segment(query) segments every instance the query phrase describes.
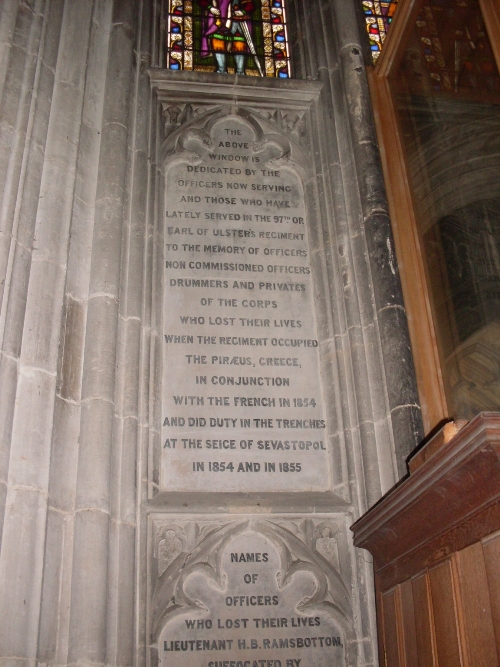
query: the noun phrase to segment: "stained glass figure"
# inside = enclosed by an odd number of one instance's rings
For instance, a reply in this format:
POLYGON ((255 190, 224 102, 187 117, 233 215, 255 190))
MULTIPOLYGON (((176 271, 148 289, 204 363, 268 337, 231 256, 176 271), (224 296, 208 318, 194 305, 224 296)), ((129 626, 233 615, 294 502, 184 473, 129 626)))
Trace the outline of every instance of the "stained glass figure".
POLYGON ((255 76, 289 78, 291 73, 288 47, 285 0, 168 0, 167 35, 167 68, 173 70, 189 70, 255 76))
POLYGON ((379 55, 394 15, 397 5, 397 0, 362 0, 362 4, 365 17, 365 21, 373 60, 376 61, 379 55))

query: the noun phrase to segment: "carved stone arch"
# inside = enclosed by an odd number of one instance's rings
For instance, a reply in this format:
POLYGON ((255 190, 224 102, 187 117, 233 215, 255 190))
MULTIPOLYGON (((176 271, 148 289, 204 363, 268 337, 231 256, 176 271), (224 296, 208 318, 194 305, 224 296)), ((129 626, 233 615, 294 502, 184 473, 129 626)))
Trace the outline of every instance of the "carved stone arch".
POLYGON ((315 552, 290 530, 269 520, 256 517, 229 520, 205 534, 189 553, 183 553, 157 580, 152 599, 151 634, 152 646, 156 645, 167 624, 180 616, 188 614, 206 614, 209 610, 201 601, 192 598, 184 588, 192 574, 201 574, 216 588, 222 592, 225 587, 225 573, 221 558, 231 543, 245 533, 254 533, 268 539, 276 549, 280 563, 276 578, 279 591, 294 585, 294 578, 299 577, 301 573, 311 575, 314 581, 315 590, 313 594, 300 600, 296 606, 297 612, 305 615, 324 614, 344 633, 346 659, 348 664, 354 664, 357 652, 353 626, 352 599, 345 583, 334 567, 326 566, 323 558, 315 552))
POLYGON ((262 115, 250 108, 233 104, 209 108, 205 111, 199 109, 197 115, 189 114, 189 120, 168 135, 162 145, 162 167, 171 166, 173 161, 185 159, 193 160, 193 156, 197 154, 202 158, 213 146, 211 136, 212 131, 215 125, 222 120, 229 117, 237 117, 250 127, 255 136, 253 151, 256 157, 260 157, 273 166, 289 168, 296 172, 300 180, 304 183, 310 161, 309 157, 296 140, 292 139, 291 134, 286 132, 281 125, 271 121, 274 116, 269 114, 262 115))

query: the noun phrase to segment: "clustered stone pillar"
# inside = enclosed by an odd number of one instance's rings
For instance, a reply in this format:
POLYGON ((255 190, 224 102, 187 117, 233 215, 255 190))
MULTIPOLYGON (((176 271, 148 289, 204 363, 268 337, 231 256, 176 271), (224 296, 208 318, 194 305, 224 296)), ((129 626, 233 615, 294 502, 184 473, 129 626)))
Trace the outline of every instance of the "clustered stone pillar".
POLYGON ((340 60, 345 88, 355 163, 375 304, 382 343, 381 347, 399 476, 406 475, 406 459, 423 437, 423 428, 408 328, 392 234, 374 123, 365 70, 363 54, 366 50, 361 43, 354 5, 337 1, 333 5, 340 51, 340 60))
POLYGON ((339 374, 346 394, 354 390, 355 400, 343 408, 344 423, 338 427, 360 442, 362 461, 351 461, 351 475, 358 480, 364 479, 366 494, 361 506, 367 509, 406 472, 406 458, 424 436, 405 311, 394 248, 366 76, 361 32, 355 4, 341 0, 313 1, 305 8, 302 3, 292 0, 293 11, 292 42, 296 73, 321 80, 324 84, 324 131, 318 139, 317 151, 322 155, 323 171, 317 174, 318 187, 331 199, 335 215, 331 222, 332 284, 337 284, 337 306, 343 302, 343 313, 339 313, 336 334, 343 342, 343 353, 337 360, 343 367, 339 374))
POLYGON ((13 210, 4 212, 12 224, 6 235, 4 311, 3 360, 13 359, 18 367, 7 378, 10 391, 3 404, 4 409, 10 409, 5 428, 12 422, 10 454, 5 466, 7 489, 0 568, 3 590, 0 600, 0 651, 7 661, 33 663, 37 658, 43 573, 50 541, 45 541, 51 481, 51 466, 54 462, 53 439, 55 435, 54 420, 58 375, 60 367, 59 342, 68 271, 68 251, 73 208, 76 203, 77 170, 86 84, 93 2, 89 0, 77 3, 50 2, 20 3, 13 23, 12 40, 4 92, 4 140, 10 139, 10 160, 5 173, 3 203, 8 205, 9 196, 15 203, 13 210), (9 331, 16 325, 19 346, 14 351, 8 341, 9 331), (10 112, 13 125, 7 125, 10 112))
MULTIPOLYGON (((138 26, 146 25, 149 51, 149 13, 135 0, 6 0, 0 16, 1 108, 0 131, 0 232, 1 312, 0 400, 2 439, 0 452, 0 665, 68 662, 130 664, 134 663, 135 528, 136 512, 136 436, 125 437, 127 418, 137 431, 137 394, 134 408, 124 407, 125 389, 115 381, 122 345, 131 356, 139 357, 141 273, 137 276, 133 317, 128 313, 129 293, 123 286, 123 242, 128 242, 126 260, 142 248, 129 222, 141 204, 128 197, 129 182, 144 181, 144 158, 133 148, 138 133, 135 123, 142 116, 134 107, 141 81, 133 58, 138 26)), ((138 140, 144 157, 146 143, 143 128, 138 140)), ((131 366, 137 391, 139 368, 131 366)))

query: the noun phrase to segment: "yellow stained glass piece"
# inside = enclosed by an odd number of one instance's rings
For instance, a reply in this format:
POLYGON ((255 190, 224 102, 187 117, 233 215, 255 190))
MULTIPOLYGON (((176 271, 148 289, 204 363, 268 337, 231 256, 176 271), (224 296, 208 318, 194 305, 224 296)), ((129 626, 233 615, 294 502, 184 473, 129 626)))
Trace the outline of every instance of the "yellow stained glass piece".
MULTIPOLYGON (((173 70, 193 70, 203 72, 214 72, 221 67, 223 72, 235 73, 239 57, 232 45, 235 38, 230 30, 225 34, 226 49, 221 53, 215 46, 216 40, 208 30, 207 25, 213 26, 213 20, 207 24, 206 15, 210 18, 209 9, 220 5, 218 0, 213 0, 209 3, 201 3, 190 0, 170 0, 164 3, 168 8, 168 13, 164 17, 167 30, 166 67, 173 70)), ((290 77, 290 65, 288 50, 287 28, 285 16, 285 0, 254 0, 254 6, 245 19, 253 45, 245 45, 243 67, 247 76, 261 76, 256 60, 251 56, 251 49, 256 48, 258 61, 264 66, 264 75, 285 78, 290 77)), ((225 25, 230 16, 221 17, 220 25, 225 25)), ((230 6, 238 3, 234 0, 230 6)))

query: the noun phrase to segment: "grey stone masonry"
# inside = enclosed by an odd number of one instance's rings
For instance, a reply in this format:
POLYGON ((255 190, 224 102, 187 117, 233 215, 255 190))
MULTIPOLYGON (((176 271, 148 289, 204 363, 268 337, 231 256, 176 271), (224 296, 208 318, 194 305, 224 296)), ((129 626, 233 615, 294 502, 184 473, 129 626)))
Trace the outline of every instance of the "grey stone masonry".
POLYGON ((287 4, 294 78, 289 80, 164 70, 165 0, 3 0, 0 9, 0 667, 33 667, 37 665, 212 666, 218 661, 272 660, 273 667, 338 665, 376 665, 375 618, 370 563, 353 548, 349 526, 405 474, 405 459, 422 435, 407 327, 380 168, 354 0, 289 0, 287 4), (175 239, 176 228, 206 240, 175 239), (217 196, 201 190, 216 183, 217 196), (241 171, 211 171, 220 165, 241 171))

